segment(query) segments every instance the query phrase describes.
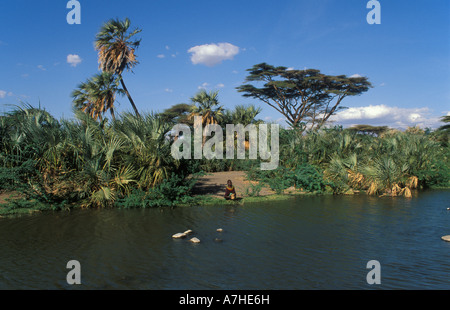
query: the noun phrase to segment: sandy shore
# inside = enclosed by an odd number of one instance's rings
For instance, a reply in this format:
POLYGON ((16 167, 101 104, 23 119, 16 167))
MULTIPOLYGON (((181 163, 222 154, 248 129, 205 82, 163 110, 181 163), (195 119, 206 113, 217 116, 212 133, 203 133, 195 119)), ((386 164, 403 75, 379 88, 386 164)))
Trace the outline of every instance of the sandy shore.
MULTIPOLYGON (((214 197, 223 197, 225 191, 225 187, 228 180, 231 180, 236 189, 237 195, 239 197, 245 197, 246 189, 252 184, 257 184, 257 182, 251 182, 246 180, 246 176, 245 172, 241 171, 232 171, 228 172, 222 172, 210 173, 200 178, 193 190, 194 195, 211 195, 214 197)), ((260 196, 266 196, 271 195, 276 193, 269 188, 263 187, 260 193, 260 196)))
MULTIPOLYGON (((193 195, 206 195, 219 198, 223 198, 225 191, 227 180, 232 180, 234 186, 235 186, 238 197, 247 197, 246 193, 246 189, 252 185, 250 184, 258 184, 255 182, 246 180, 246 173, 243 171, 230 171, 228 172, 223 172, 209 173, 199 179, 193 190, 193 195)), ((19 193, 11 192, 2 192, 0 195, 0 205, 5 204, 8 199, 21 197, 19 193)), ((258 196, 267 196, 275 194, 275 192, 266 186, 263 186, 258 196)))

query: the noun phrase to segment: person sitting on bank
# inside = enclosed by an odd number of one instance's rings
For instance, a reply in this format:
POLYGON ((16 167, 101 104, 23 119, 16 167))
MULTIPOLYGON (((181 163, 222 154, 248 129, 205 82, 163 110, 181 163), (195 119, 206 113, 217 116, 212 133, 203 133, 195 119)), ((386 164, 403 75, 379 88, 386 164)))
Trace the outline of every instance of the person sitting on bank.
POLYGON ((230 180, 227 181, 227 186, 226 186, 224 198, 228 200, 231 199, 231 200, 235 200, 236 198, 236 193, 235 188, 232 184, 232 181, 230 180))

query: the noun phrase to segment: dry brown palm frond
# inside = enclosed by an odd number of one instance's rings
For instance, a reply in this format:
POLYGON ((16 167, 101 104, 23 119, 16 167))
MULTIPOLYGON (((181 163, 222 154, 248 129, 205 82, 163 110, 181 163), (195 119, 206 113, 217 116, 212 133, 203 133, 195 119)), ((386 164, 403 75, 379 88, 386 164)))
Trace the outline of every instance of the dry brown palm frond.
POLYGON ((412 196, 410 189, 407 187, 404 188, 404 193, 403 193, 405 197, 409 198, 413 197, 412 196))
POLYGON ((365 180, 364 175, 358 172, 355 172, 350 169, 347 170, 348 174, 348 178, 349 182, 352 187, 362 187, 364 184, 365 180))
POLYGON ((130 70, 138 64, 136 58, 135 49, 127 46, 126 42, 122 41, 117 41, 112 44, 99 47, 98 52, 99 64, 99 68, 104 71, 113 73, 121 75, 126 68, 130 70))
POLYGON ((367 191, 367 194, 370 195, 376 195, 378 192, 378 184, 377 186, 376 182, 372 181, 367 191))
POLYGON ((401 194, 402 192, 402 190, 400 186, 396 183, 397 184, 394 184, 391 190, 391 195, 393 196, 397 196, 401 194))
POLYGON ((418 177, 416 176, 412 176, 407 180, 406 184, 408 188, 409 187, 411 189, 416 189, 418 186, 418 177))

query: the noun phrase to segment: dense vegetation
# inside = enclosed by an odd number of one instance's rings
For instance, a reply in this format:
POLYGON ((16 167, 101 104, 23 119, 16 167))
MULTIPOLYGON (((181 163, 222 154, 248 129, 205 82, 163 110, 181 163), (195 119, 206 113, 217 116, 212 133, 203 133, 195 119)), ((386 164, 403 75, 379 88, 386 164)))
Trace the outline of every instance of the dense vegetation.
MULTIPOLYGON (((75 206, 88 207, 155 207, 203 203, 205 199, 191 195, 197 176, 207 172, 238 170, 247 172, 249 180, 260 181, 243 190, 250 196, 257 196, 263 186, 268 186, 280 195, 290 188, 312 193, 352 194, 357 191, 364 191, 371 195, 411 196, 412 189, 441 186, 449 187, 449 130, 448 123, 435 131, 410 128, 404 132, 387 128, 362 125, 349 129, 324 127, 327 119, 340 108, 341 101, 348 96, 355 96, 367 91, 371 85, 367 78, 349 78, 345 76, 326 76, 315 70, 294 70, 262 64, 252 67, 247 82, 265 82, 262 88, 247 84, 237 88, 247 97, 258 98, 286 116, 290 127, 280 129, 280 163, 277 170, 261 171, 259 160, 244 159, 176 160, 171 155, 171 145, 177 137, 172 137, 171 130, 176 123, 188 124, 192 130, 194 116, 201 116, 202 125, 218 124, 225 130, 226 124, 262 124, 257 117, 261 111, 260 107, 239 105, 230 110, 220 104, 218 92, 201 91, 192 97, 190 103, 177 104, 158 114, 140 113, 125 85, 123 78, 124 71, 130 71, 138 64, 136 50, 142 40, 133 38, 142 30, 130 30, 130 20, 109 20, 101 28, 95 40, 101 72, 81 84, 73 92, 74 120, 58 120, 45 110, 24 105, 0 116, 0 192, 16 192, 21 198, 0 207, 0 213, 31 209, 61 209, 75 206), (117 114, 113 106, 117 95, 127 96, 134 113, 117 114), (112 120, 106 119, 108 111, 112 120)), ((448 115, 441 120, 446 123, 450 121, 448 115)))
MULTIPOLYGON (((280 134, 280 167, 272 171, 260 171, 258 160, 174 160, 170 152, 173 139, 170 134, 174 122, 167 119, 167 114, 144 114, 139 117, 128 113, 118 115, 114 121, 96 121, 86 114, 76 110, 74 120, 57 120, 44 110, 26 106, 0 116, 0 190, 21 192, 25 199, 14 203, 9 207, 16 208, 31 207, 30 200, 47 208, 60 209, 72 206, 95 207, 121 206, 126 207, 149 207, 196 203, 191 193, 196 173, 233 170, 246 170, 250 178, 269 186, 279 194, 291 186, 307 192, 343 194, 362 190, 371 195, 402 195, 409 196, 412 189, 449 185, 449 159, 448 132, 444 130, 428 131, 418 130, 413 128, 404 132, 391 130, 377 136, 339 127, 316 130, 303 135, 292 129, 281 129, 280 134)), ((239 106, 233 111, 226 110, 223 114, 230 116, 223 121, 242 121, 246 108, 239 106)), ((247 107, 248 113, 254 115, 255 107, 247 107)), ((253 194, 257 194, 258 188, 253 188, 253 194)), ((261 122, 253 118, 250 122, 261 122)))
MULTIPOLYGON (((46 111, 28 106, 22 106, 0 117, 0 191, 13 191, 20 192, 26 201, 33 201, 54 209, 58 209, 73 205, 85 207, 128 206, 169 206, 181 203, 193 203, 190 193, 196 179, 196 175, 204 171, 219 171, 242 168, 251 161, 223 160, 175 160, 171 155, 171 144, 174 138, 169 134, 175 121, 167 117, 167 113, 135 115, 126 113, 116 116, 114 121, 96 120, 88 114, 75 109, 75 120, 57 120, 46 111)), ((256 108, 237 106, 234 111, 226 111, 224 119, 239 117, 247 108, 252 114, 256 108)), ((12 203, 24 208, 25 201, 12 203)))

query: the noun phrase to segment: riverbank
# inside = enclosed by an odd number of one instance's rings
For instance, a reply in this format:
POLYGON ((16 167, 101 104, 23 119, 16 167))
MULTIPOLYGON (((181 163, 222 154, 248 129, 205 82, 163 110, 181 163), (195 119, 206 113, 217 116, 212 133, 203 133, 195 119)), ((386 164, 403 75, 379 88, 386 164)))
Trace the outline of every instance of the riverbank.
MULTIPOLYGON (((309 194, 292 188, 288 189, 282 194, 277 194, 266 185, 261 185, 257 182, 247 180, 245 171, 230 171, 225 172, 208 173, 199 178, 193 189, 194 204, 199 205, 211 206, 220 205, 242 205, 245 203, 254 203, 266 201, 285 200, 290 199, 295 196, 309 194), (228 180, 232 180, 233 184, 236 189, 238 199, 234 201, 223 199, 225 185, 228 180)), ((47 210, 51 210, 51 207, 47 208, 34 201, 26 201, 18 192, 4 192, 0 194, 0 217, 8 216, 34 214, 47 210)), ((185 207, 189 205, 180 205, 180 207, 185 207)), ((78 208, 74 205, 73 208, 78 208)))
POLYGON ((42 206, 36 201, 32 200, 28 201, 24 199, 23 195, 17 192, 0 192, 0 218, 8 216, 33 214, 42 212, 42 206))
MULTIPOLYGON (((192 190, 193 200, 190 204, 182 204, 178 207, 186 207, 194 205, 212 206, 229 205, 240 205, 271 201, 279 201, 288 200, 301 195, 315 195, 315 193, 301 191, 292 187, 284 190, 282 194, 278 194, 266 185, 253 181, 249 181, 245 171, 228 171, 224 172, 208 173, 198 178, 198 181, 192 190), (226 182, 230 179, 237 190, 237 200, 233 201, 223 199, 226 182)), ((0 218, 8 216, 27 215, 53 210, 51 206, 46 206, 34 200, 29 201, 24 199, 20 193, 16 192, 4 192, 0 194, 0 218)), ((351 190, 343 195, 349 195, 360 194, 360 192, 351 190)), ((67 210, 80 208, 77 205, 67 206, 67 210)), ((448 187, 440 187, 436 189, 448 189, 448 187)))
MULTIPOLYGON (((227 171, 225 172, 208 173, 203 176, 199 177, 197 182, 193 189, 193 195, 211 196, 213 198, 223 198, 227 181, 231 180, 236 190, 238 197, 248 197, 253 187, 258 185, 258 182, 247 180, 246 171, 227 171)), ((263 197, 273 195, 276 193, 267 186, 261 186, 258 195, 263 197)))

